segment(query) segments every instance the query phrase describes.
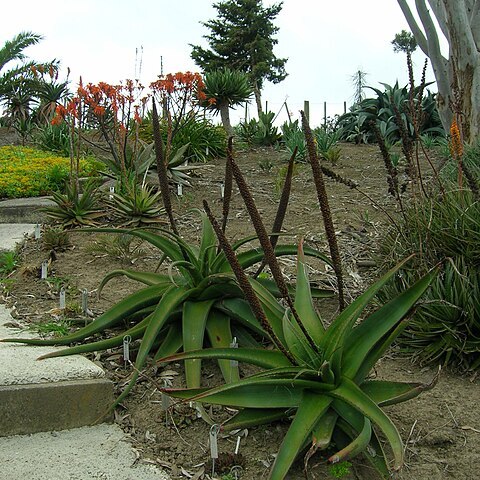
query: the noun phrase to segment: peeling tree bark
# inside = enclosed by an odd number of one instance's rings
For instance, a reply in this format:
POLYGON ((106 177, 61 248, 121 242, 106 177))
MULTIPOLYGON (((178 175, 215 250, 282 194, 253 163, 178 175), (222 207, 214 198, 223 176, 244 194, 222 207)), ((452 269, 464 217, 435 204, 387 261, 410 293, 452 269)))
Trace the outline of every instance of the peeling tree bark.
POLYGON ((397 0, 399 5, 420 48, 430 59, 438 87, 438 111, 444 127, 448 131, 455 113, 459 116, 465 142, 471 143, 480 136, 480 0, 428 0, 428 6, 425 0, 415 0, 415 5, 421 24, 417 23, 406 0, 397 0), (441 31, 448 41, 449 48, 448 59, 441 54, 439 38, 431 14, 436 18, 441 31))

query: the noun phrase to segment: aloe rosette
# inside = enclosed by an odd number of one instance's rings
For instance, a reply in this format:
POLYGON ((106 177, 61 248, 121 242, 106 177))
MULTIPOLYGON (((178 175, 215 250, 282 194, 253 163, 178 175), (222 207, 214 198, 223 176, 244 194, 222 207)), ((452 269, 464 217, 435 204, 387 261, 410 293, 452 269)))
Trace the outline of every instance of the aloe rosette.
MULTIPOLYGON (((135 382, 146 363, 149 354, 153 352, 155 360, 182 350, 186 351, 200 349, 205 343, 213 347, 229 348, 235 337, 240 345, 258 347, 260 338, 268 336, 253 314, 240 289, 223 252, 219 249, 214 231, 204 212, 200 212, 202 219, 202 234, 199 246, 189 244, 179 236, 167 230, 163 230, 98 228, 83 231, 129 234, 149 242, 170 260, 169 274, 122 269, 109 272, 100 284, 100 292, 113 277, 123 276, 146 285, 145 287, 121 300, 87 326, 67 336, 53 339, 11 339, 5 340, 37 345, 68 345, 79 342, 83 343, 45 355, 40 358, 46 358, 104 350, 122 345, 124 337, 128 335, 134 340, 140 339, 132 380, 118 401, 124 398, 135 382), (115 337, 84 343, 95 335, 125 323, 132 325, 115 337)), ((280 308, 275 297, 278 292, 273 281, 266 279, 251 279, 274 323, 280 308)), ((186 381, 189 387, 199 387, 201 375, 201 360, 191 359, 185 362, 186 381)), ((261 248, 244 249, 237 255, 244 269, 262 261, 264 254, 261 248)), ((220 359, 219 365, 226 381, 239 380, 238 368, 229 361, 220 359)), ((276 255, 291 255, 296 253, 296 245, 277 245, 276 255)), ((329 259, 315 248, 308 248, 307 254, 329 263, 329 259)), ((332 295, 331 290, 313 289, 312 294, 318 297, 332 295)), ((256 237, 249 237, 237 242, 234 249, 238 249, 256 237)))
POLYGON ((432 387, 435 382, 428 384, 369 379, 371 369, 406 325, 406 317, 436 275, 436 269, 430 272, 396 298, 381 307, 359 323, 364 310, 378 292, 408 259, 389 271, 340 313, 326 329, 312 302, 302 244, 298 252, 295 302, 296 316, 284 308, 277 309, 275 321, 271 311, 267 318, 276 331, 281 324, 281 333, 276 336, 282 348, 273 350, 249 348, 227 349, 208 349, 169 356, 161 361, 201 359, 225 359, 245 362, 261 367, 261 372, 237 381, 214 388, 164 389, 169 396, 185 400, 223 405, 239 409, 238 413, 222 426, 226 429, 245 428, 283 418, 293 418, 270 472, 270 480, 282 480, 298 455, 310 447, 305 461, 318 450, 334 448, 328 455, 328 460, 334 463, 363 453, 380 473, 387 477, 390 467, 378 435, 371 425, 376 425, 387 440, 393 454, 393 469, 399 469, 403 461, 403 446, 399 432, 381 407, 407 400, 432 387))

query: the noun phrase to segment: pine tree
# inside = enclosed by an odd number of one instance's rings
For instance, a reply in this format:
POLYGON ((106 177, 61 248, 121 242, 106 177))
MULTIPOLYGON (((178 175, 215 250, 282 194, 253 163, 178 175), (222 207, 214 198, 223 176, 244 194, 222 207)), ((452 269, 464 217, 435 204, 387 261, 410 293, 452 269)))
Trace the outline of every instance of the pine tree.
POLYGON ((265 81, 280 83, 287 75, 284 67, 287 59, 276 57, 272 48, 279 42, 274 37, 279 29, 272 23, 282 9, 283 2, 268 7, 264 7, 261 0, 228 0, 212 5, 217 11, 217 18, 206 22, 200 22, 212 32, 204 37, 208 42, 209 48, 205 49, 197 45, 191 45, 192 49, 191 57, 200 68, 206 73, 223 68, 242 71, 248 74, 251 81, 257 105, 258 113, 262 112, 261 97, 261 90, 265 81))

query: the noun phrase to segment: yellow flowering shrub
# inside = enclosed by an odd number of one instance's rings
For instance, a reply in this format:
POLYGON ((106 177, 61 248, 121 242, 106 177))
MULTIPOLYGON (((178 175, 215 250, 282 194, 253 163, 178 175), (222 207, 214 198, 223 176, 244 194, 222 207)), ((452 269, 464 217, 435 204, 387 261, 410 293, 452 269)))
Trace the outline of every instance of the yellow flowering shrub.
MULTIPOLYGON (((49 195, 52 191, 61 190, 69 176, 70 168, 70 159, 48 152, 29 147, 15 146, 2 146, 0 150, 0 198, 13 198, 49 195)), ((92 158, 88 158, 80 160, 80 176, 91 176, 97 173, 101 164, 92 158)))

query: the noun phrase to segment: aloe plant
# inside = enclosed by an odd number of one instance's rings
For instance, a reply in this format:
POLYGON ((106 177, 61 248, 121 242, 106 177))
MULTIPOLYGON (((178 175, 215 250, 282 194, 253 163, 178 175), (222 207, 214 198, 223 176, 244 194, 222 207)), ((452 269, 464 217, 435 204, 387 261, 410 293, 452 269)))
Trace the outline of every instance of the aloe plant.
MULTIPOLYGON (((101 283, 99 291, 114 277, 123 276, 142 283, 145 287, 120 301, 87 326, 72 334, 57 339, 16 339, 12 341, 38 345, 68 345, 75 342, 81 342, 90 337, 125 322, 133 325, 114 337, 82 344, 48 354, 40 358, 47 358, 103 350, 121 345, 125 336, 130 335, 132 339, 141 339, 131 382, 117 402, 124 398, 134 384, 153 349, 155 359, 174 353, 180 349, 187 350, 202 348, 204 341, 214 347, 229 347, 235 336, 241 345, 258 346, 258 337, 266 335, 250 309, 223 253, 218 247, 215 234, 204 212, 199 211, 202 218, 202 234, 199 246, 189 244, 179 236, 168 230, 158 229, 159 233, 141 229, 94 228, 87 231, 132 235, 148 242, 161 251, 171 262, 168 274, 121 269, 110 272, 101 283)), ((275 295, 280 295, 274 283, 267 279, 260 279, 254 282, 259 295, 275 305, 275 295)), ((201 365, 196 359, 185 362, 187 386, 195 387, 200 385, 201 365)), ((243 269, 262 261, 264 254, 261 248, 242 249, 239 258, 243 269)), ((238 380, 238 369, 229 362, 220 360, 219 365, 226 381, 238 380)), ((288 245, 277 245, 275 255, 294 255, 296 246, 288 245)), ((330 264, 330 260, 318 250, 309 247, 306 253, 330 264)), ((318 297, 333 295, 329 290, 314 289, 313 294, 318 297)), ((248 237, 237 242, 235 249, 240 248, 256 237, 248 237)))
MULTIPOLYGON (((174 355, 160 360, 164 362, 171 361, 201 359, 222 359, 242 361, 260 367, 260 372, 235 382, 213 388, 164 389, 165 393, 178 399, 228 406, 240 411, 222 425, 224 429, 246 428, 284 418, 293 418, 268 477, 272 480, 283 480, 297 456, 310 446, 305 462, 318 450, 334 448, 334 454, 328 454, 328 462, 336 463, 363 453, 386 479, 389 474, 389 464, 378 435, 371 425, 376 425, 388 441, 394 456, 393 469, 399 469, 403 462, 403 447, 401 438, 395 426, 381 407, 411 399, 435 384, 408 383, 370 379, 369 374, 376 362, 406 326, 405 318, 436 276, 436 269, 430 272, 398 296, 358 323, 366 307, 380 289, 389 281, 408 259, 393 268, 340 313, 327 329, 313 305, 301 242, 298 251, 296 292, 294 306, 298 316, 293 316, 290 308, 281 308, 267 315, 253 307, 263 327, 266 321, 271 327, 278 348, 274 350, 245 348, 231 349, 211 349, 174 355)), ((222 235, 221 228, 216 228, 217 235, 222 235)), ((259 303, 264 307, 267 303, 263 300, 259 303)))
POLYGON ((159 206, 160 198, 160 192, 153 192, 152 188, 146 186, 138 185, 134 178, 133 181, 124 181, 124 192, 110 194, 110 197, 107 203, 113 211, 120 219, 123 223, 123 226, 138 226, 152 224, 166 221, 164 209, 159 206))
POLYGON ((52 192, 52 199, 56 205, 47 207, 41 209, 47 216, 60 223, 65 227, 84 226, 91 226, 96 224, 99 218, 105 215, 99 205, 100 201, 95 184, 92 182, 87 183, 84 188, 82 194, 79 193, 78 188, 75 182, 66 183, 66 190, 64 194, 59 192, 52 192))

